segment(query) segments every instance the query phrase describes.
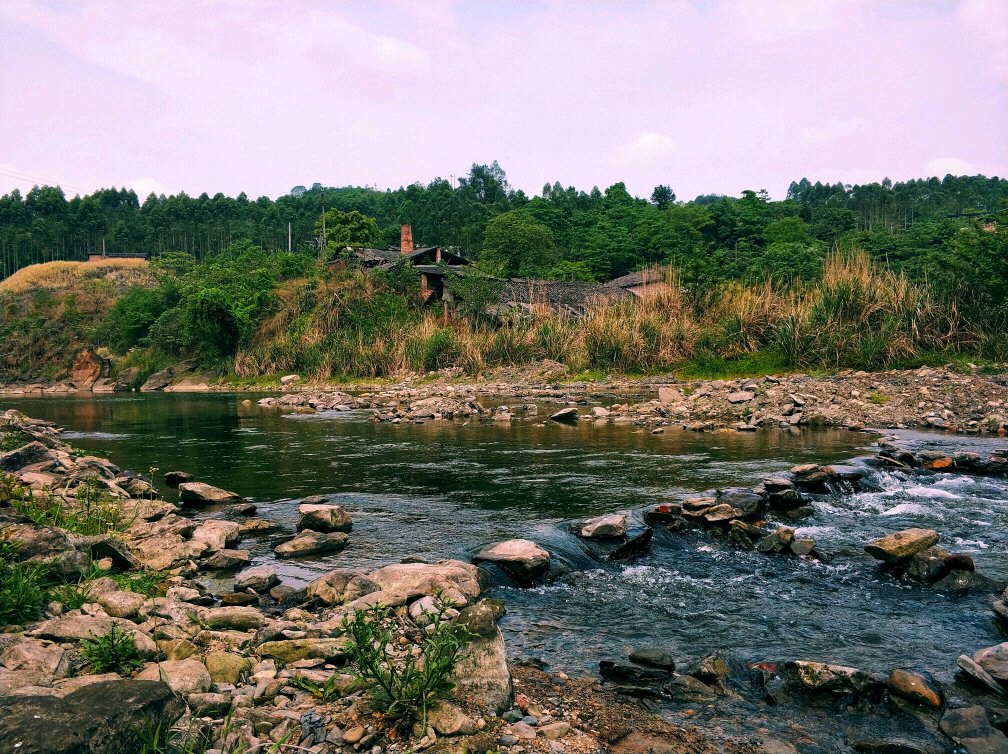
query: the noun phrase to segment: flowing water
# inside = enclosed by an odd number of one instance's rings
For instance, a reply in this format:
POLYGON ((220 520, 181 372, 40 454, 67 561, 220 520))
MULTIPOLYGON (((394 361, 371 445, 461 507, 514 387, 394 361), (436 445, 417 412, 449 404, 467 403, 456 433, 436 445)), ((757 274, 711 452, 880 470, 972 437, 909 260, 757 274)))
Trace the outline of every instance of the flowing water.
MULTIPOLYGON (((6 402, 35 417, 51 419, 68 429, 68 441, 138 471, 180 469, 258 502, 260 515, 293 528, 300 497, 332 493, 354 518, 350 546, 342 553, 316 561, 279 564, 287 582, 298 585, 335 566, 371 568, 413 555, 428 559, 465 558, 485 543, 523 536, 540 542, 572 570, 553 584, 532 589, 496 588, 509 609, 501 624, 513 656, 540 658, 553 667, 581 674, 603 657, 620 657, 633 646, 660 645, 687 659, 721 649, 750 660, 816 659, 884 671, 901 664, 927 669, 943 680, 952 677, 956 656, 1003 640, 989 606, 989 595, 953 596, 892 579, 860 551, 865 541, 912 525, 940 530, 946 548, 971 554, 982 574, 1008 580, 1008 481, 947 474, 903 476, 873 471, 873 492, 821 497, 799 528, 832 556, 827 564, 741 551, 700 531, 680 535, 657 530, 650 553, 632 562, 612 565, 593 558, 568 531, 572 519, 616 511, 637 512, 655 503, 719 487, 754 485, 766 476, 804 462, 837 462, 868 453, 874 437, 845 431, 768 431, 750 434, 670 431, 657 436, 633 427, 583 422, 577 426, 479 423, 373 424, 369 412, 294 414, 243 406, 237 396, 156 395, 77 399, 31 399, 6 402)), ((907 444, 988 450, 1006 442, 904 433, 907 444)), ((268 541, 250 543, 255 563, 272 559, 268 541)))

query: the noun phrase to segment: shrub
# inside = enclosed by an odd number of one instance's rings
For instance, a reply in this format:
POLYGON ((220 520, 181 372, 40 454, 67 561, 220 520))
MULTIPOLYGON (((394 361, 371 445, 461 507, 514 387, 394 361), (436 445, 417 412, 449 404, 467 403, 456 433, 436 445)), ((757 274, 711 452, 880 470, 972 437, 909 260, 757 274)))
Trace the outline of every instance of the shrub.
POLYGON ((39 618, 46 598, 45 585, 48 569, 43 565, 16 561, 13 545, 0 541, 0 626, 16 624, 21 625, 39 618))
POLYGON ((53 493, 41 500, 30 495, 13 500, 12 507, 39 525, 52 526, 87 536, 102 535, 128 528, 136 518, 136 511, 131 514, 124 510, 122 500, 102 489, 93 478, 76 487, 72 498, 53 493))
POLYGON ((83 639, 81 643, 81 655, 95 673, 101 673, 109 671, 125 674, 143 665, 142 664, 133 636, 124 632, 114 622, 111 629, 100 637, 92 633, 90 639, 83 639))
POLYGON ((417 641, 419 651, 416 656, 408 649, 400 653, 395 652, 396 617, 386 608, 377 606, 368 611, 358 610, 344 617, 343 628, 348 640, 346 649, 356 676, 355 685, 364 688, 378 709, 407 729, 416 721, 426 730, 427 712, 432 703, 449 698, 454 688, 452 677, 456 664, 471 637, 467 629, 447 621, 445 615, 448 607, 440 595, 435 596, 436 612, 430 616, 431 621, 417 641))

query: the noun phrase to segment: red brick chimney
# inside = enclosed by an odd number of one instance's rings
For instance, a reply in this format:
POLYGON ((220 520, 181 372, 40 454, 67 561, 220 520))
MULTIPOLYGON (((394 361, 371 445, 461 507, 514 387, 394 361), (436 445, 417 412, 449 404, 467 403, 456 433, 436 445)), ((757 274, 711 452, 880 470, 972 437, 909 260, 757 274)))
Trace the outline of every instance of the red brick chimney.
POLYGON ((400 251, 403 256, 412 252, 414 248, 412 230, 411 225, 407 224, 403 224, 401 227, 401 236, 400 251))

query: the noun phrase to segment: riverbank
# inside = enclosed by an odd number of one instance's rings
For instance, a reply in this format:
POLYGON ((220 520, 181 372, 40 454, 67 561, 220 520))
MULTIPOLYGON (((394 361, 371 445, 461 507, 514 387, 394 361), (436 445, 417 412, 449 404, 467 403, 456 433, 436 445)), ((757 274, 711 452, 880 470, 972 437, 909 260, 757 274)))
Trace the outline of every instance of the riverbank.
MULTIPOLYGON (((343 635, 337 624, 358 593, 366 605, 396 589, 403 567, 394 565, 363 573, 329 572, 304 590, 286 590, 263 570, 245 571, 237 541, 270 529, 270 521, 256 519, 250 507, 202 487, 183 488, 184 509, 154 497, 142 478, 122 473, 104 459, 78 457, 53 428, 8 413, 26 444, 5 453, 2 463, 42 496, 55 490, 73 501, 82 498, 80 481, 91 475, 124 505, 135 506, 138 518, 122 531, 97 539, 34 524, 2 507, 4 538, 28 544, 31 563, 49 559, 71 576, 91 559, 127 574, 157 568, 166 577, 155 596, 141 599, 112 576, 98 576, 88 581, 88 601, 73 609, 50 605, 42 623, 35 623, 0 655, 4 678, 50 698, 99 678, 80 662, 80 641, 114 623, 136 634, 136 646, 163 652, 158 671, 194 674, 199 688, 215 663, 238 663, 255 682, 230 683, 211 677, 212 689, 181 693, 190 706, 213 702, 234 711, 239 724, 274 741, 306 725, 313 741, 320 725, 362 738, 342 749, 354 751, 377 745, 391 752, 411 747, 363 712, 362 696, 340 692, 339 704, 323 704, 291 680, 299 673, 319 683, 346 666, 343 654, 328 654, 343 635), (287 643, 282 649, 312 647, 326 656, 298 658, 285 667, 269 643, 287 643), (177 660, 167 654, 179 648, 190 656, 177 660), (182 626, 181 632, 163 626, 166 621, 182 626)), ((960 737, 965 725, 980 726, 976 713, 951 712, 985 706, 996 725, 1001 680, 985 694, 974 685, 940 685, 919 674, 909 681, 930 687, 942 702, 935 708, 893 690, 906 679, 806 661, 739 664, 727 656, 712 655, 688 662, 642 647, 630 660, 615 658, 602 668, 605 680, 571 678, 510 665, 518 695, 501 716, 463 706, 462 713, 478 730, 460 738, 435 732, 434 752, 446 745, 539 751, 763 751, 860 751, 879 751, 894 745, 902 725, 904 751, 938 751, 949 742, 940 729, 960 737), (826 740, 820 729, 824 714, 843 735, 828 740, 846 748, 805 748, 801 738, 826 740), (653 716, 657 704, 671 704, 681 727, 653 716), (772 713, 759 698, 770 695, 778 710, 772 713), (795 738, 783 729, 807 730, 795 738)), ((857 485, 864 472, 837 466, 794 469, 787 479, 767 480, 757 502, 740 490, 725 490, 724 500, 685 499, 679 507, 655 506, 652 523, 663 528, 699 527, 713 537, 749 533, 751 514, 764 519, 763 504, 782 511, 822 484, 857 485)), ((497 603, 481 601, 490 584, 469 562, 413 564, 406 569, 431 576, 418 593, 403 597, 399 608, 408 643, 435 584, 446 589, 492 643, 494 661, 484 667, 500 670, 505 652, 487 618, 499 614, 497 603)), ((895 556, 896 573, 910 571, 909 561, 928 567, 921 579, 952 577, 958 588, 988 589, 960 555, 930 553, 930 534, 895 556)), ((986 465, 1002 459, 916 452, 889 443, 881 448, 878 463, 928 473, 957 466, 979 473, 998 472, 986 465)), ((331 504, 306 501, 315 527, 352 530, 284 540, 338 550, 356 534, 331 504)), ((811 557, 814 549, 778 528, 749 541, 768 557, 811 557)), ((586 540, 608 557, 613 549, 602 528, 627 525, 618 521, 596 521, 586 540)), ((983 667, 1000 668, 997 651, 978 657, 984 663, 978 672, 969 655, 959 659, 964 671, 983 681, 983 667)), ((514 575, 521 572, 522 557, 488 559, 479 558, 514 575)), ((499 671, 482 678, 501 695, 507 684, 499 671)), ((624 542, 639 541, 640 530, 621 535, 624 542)), ((541 558, 531 542, 518 549, 541 558)), ((192 711, 176 727, 189 730, 192 711)), ((204 724, 221 732, 225 720, 204 724)))
MULTIPOLYGON (((355 382, 333 386, 303 382, 298 375, 288 375, 272 383, 245 385, 216 381, 210 376, 177 366, 154 375, 144 386, 143 392, 270 394, 259 405, 314 410, 365 408, 373 410, 378 421, 415 421, 459 417, 505 421, 516 417, 540 421, 557 412, 541 417, 531 402, 568 406, 562 421, 586 420, 632 424, 657 430, 678 425, 696 431, 726 428, 749 432, 762 427, 934 428, 964 434, 1002 434, 1008 430, 1008 373, 997 375, 939 367, 873 372, 845 371, 835 375, 772 375, 736 380, 677 380, 671 376, 568 380, 562 365, 546 363, 531 370, 502 370, 479 380, 468 380, 451 370, 397 382, 355 382), (481 402, 494 405, 490 411, 481 402)), ((78 380, 53 384, 0 385, 0 396, 15 397, 103 394, 116 391, 117 385, 102 377, 101 364, 79 358, 78 380)))

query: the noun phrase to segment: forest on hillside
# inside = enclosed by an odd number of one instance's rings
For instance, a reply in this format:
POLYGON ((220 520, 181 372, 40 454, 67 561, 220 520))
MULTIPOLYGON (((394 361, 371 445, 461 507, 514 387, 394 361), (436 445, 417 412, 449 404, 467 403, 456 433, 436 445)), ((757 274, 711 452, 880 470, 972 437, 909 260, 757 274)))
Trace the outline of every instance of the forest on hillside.
POLYGON ((36 187, 23 196, 16 190, 0 198, 0 280, 28 264, 56 260, 83 260, 90 254, 183 251, 201 260, 245 239, 269 252, 287 250, 289 236, 295 250, 319 246, 318 221, 323 211, 358 212, 374 219, 377 230, 367 241, 384 247, 397 244, 401 223, 412 224, 417 245, 451 245, 472 258, 494 262, 505 274, 603 281, 649 265, 670 263, 681 271, 685 280, 705 284, 765 277, 814 277, 828 251, 845 246, 861 248, 893 268, 917 276, 945 279, 973 270, 973 263, 951 275, 947 264, 964 250, 954 248, 958 231, 1008 207, 1008 179, 963 176, 853 185, 793 182, 784 201, 770 201, 765 192, 745 191, 741 197, 705 195, 679 202, 672 186, 657 186, 649 199, 633 197, 622 183, 589 191, 548 183, 536 197, 512 189, 498 163, 475 166, 454 185, 445 179, 384 191, 355 187, 298 186, 279 199, 177 194, 140 199, 132 190, 111 188, 68 199, 60 187, 36 187))
POLYGON ((133 192, 109 190, 67 200, 57 187, 0 198, 0 251, 7 273, 32 261, 80 259, 103 248, 110 254, 143 251, 155 258, 139 281, 136 271, 95 277, 98 265, 78 265, 80 280, 63 286, 53 264, 20 271, 0 298, 0 373, 17 378, 61 375, 81 348, 107 348, 132 385, 156 368, 190 359, 221 372, 251 378, 292 371, 322 379, 459 368, 469 373, 550 358, 571 368, 643 372, 700 364, 706 369, 758 370, 869 368, 941 362, 950 358, 1003 358, 1008 330, 1008 180, 968 176, 852 187, 795 181, 784 201, 771 201, 764 192, 745 191, 740 197, 704 196, 681 203, 670 186, 657 186, 648 200, 632 197, 622 183, 587 193, 555 184, 533 199, 511 188, 497 163, 474 167, 456 188, 444 180, 387 192, 358 188, 297 187, 280 199, 148 197, 141 206, 133 192), (499 278, 528 276, 604 281, 643 267, 659 267, 668 284, 663 295, 645 302, 591 305, 581 319, 539 309, 515 320, 495 321, 485 315, 499 278), (396 246, 403 222, 413 225, 415 243, 453 246, 478 263, 450 285, 462 308, 452 313, 420 304, 418 274, 407 264, 367 274, 352 265, 327 265, 347 246, 396 246), (33 271, 56 282, 31 285, 33 271), (727 358, 735 365, 710 367, 727 358))

